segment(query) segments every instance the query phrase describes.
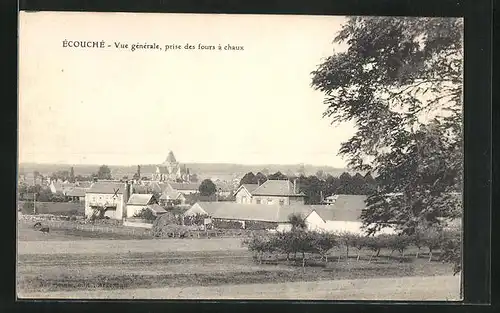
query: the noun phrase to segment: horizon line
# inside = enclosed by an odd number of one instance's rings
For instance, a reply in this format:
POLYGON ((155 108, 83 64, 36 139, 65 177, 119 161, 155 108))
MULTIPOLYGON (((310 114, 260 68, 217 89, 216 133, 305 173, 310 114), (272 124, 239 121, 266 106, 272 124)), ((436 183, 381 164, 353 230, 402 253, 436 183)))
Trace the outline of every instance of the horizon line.
MULTIPOLYGON (((302 166, 329 167, 339 169, 348 169, 348 167, 339 167, 331 165, 324 164, 302 163, 247 163, 225 162, 177 162, 180 164, 195 164, 218 165, 232 165, 255 166, 302 166)), ((149 165, 153 165, 157 166, 162 164, 149 163, 135 164, 111 164, 89 163, 79 163, 45 162, 18 162, 18 166, 25 164, 46 165, 56 165, 79 166, 100 166, 105 165, 111 167, 135 166, 149 165)))

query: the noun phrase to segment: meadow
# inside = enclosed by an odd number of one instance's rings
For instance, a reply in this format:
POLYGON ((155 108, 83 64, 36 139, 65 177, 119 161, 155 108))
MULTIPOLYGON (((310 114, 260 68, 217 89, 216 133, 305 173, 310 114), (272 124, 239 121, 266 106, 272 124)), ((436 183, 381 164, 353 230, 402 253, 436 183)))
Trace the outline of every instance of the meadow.
POLYGON ((76 233, 68 233, 53 231, 48 234, 42 234, 32 229, 26 228, 21 232, 25 239, 19 238, 18 250, 17 284, 20 295, 28 295, 43 292, 47 295, 63 291, 124 290, 162 288, 182 288, 235 285, 262 284, 304 283, 359 279, 429 276, 450 276, 452 271, 449 265, 435 261, 429 262, 425 254, 416 259, 414 251, 409 251, 404 259, 389 255, 390 251, 381 251, 380 256, 368 263, 369 252, 361 253, 359 260, 354 252, 347 261, 342 250, 333 250, 329 262, 325 263, 314 255, 308 255, 305 269, 301 268, 301 259, 285 261, 285 255, 264 257, 262 264, 256 261, 253 254, 243 247, 240 238, 185 239, 99 239, 80 236, 76 233), (276 262, 276 258, 281 258, 280 263, 276 262))

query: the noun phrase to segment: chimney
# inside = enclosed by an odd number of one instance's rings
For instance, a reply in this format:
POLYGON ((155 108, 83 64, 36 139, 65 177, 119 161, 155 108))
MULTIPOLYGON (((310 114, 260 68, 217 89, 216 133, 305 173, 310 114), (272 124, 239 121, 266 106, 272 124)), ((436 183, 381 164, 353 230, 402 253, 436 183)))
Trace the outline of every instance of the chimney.
POLYGON ((130 197, 130 191, 131 187, 129 181, 127 180, 124 185, 123 198, 122 216, 125 217, 127 216, 127 204, 130 197))

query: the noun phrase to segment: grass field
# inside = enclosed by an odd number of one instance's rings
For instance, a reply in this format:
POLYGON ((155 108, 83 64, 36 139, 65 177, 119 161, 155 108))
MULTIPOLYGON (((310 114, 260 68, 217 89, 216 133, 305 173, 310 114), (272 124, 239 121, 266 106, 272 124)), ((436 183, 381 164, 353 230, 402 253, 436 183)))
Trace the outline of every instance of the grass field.
POLYGON ((317 297, 327 299, 397 299, 385 297, 390 291, 406 299, 433 299, 439 295, 439 299, 449 298, 449 293, 454 291, 449 281, 456 281, 456 276, 432 287, 439 293, 432 293, 421 277, 449 277, 452 272, 451 266, 434 261, 430 262, 424 252, 417 260, 414 249, 408 251, 404 260, 389 255, 389 251, 382 251, 381 256, 368 263, 370 251, 362 251, 359 262, 355 251, 350 251, 350 259, 346 262, 344 250, 334 250, 327 263, 309 257, 303 270, 300 261, 279 262, 280 264, 256 263, 251 253, 241 245, 241 238, 179 239, 138 239, 133 236, 52 229, 49 234, 42 234, 26 224, 18 229, 18 254, 17 283, 19 294, 26 297, 54 297, 58 295, 74 297, 112 297, 119 294, 118 298, 205 298, 286 298, 304 299, 317 297), (364 279, 390 278, 385 285, 374 288, 370 283, 358 290, 352 289, 364 279), (344 280, 355 281, 356 283, 343 283, 347 289, 333 290, 328 287, 344 280), (411 277, 415 289, 406 286, 399 287, 402 277, 411 277))
POLYGON ((21 292, 18 296, 29 298, 78 299, 225 299, 261 299, 306 300, 366 300, 435 301, 459 301, 459 276, 445 276, 421 277, 388 278, 345 280, 330 280, 310 282, 299 282, 213 286, 207 287, 186 287, 150 288, 122 290, 93 290, 46 292, 41 291, 27 292, 21 292))
POLYGON ((302 269, 299 262, 290 262, 277 265, 255 263, 251 253, 240 246, 238 239, 166 239, 164 240, 105 240, 71 241, 46 241, 20 242, 21 247, 18 257, 18 290, 29 293, 37 291, 50 292, 69 290, 98 290, 203 286, 217 286, 229 284, 257 284, 322 281, 329 280, 387 277, 428 276, 451 275, 451 269, 449 265, 436 262, 427 262, 426 258, 412 259, 402 262, 383 257, 369 263, 365 260, 356 261, 355 255, 347 262, 334 259, 327 264, 312 259, 308 260, 306 268, 302 269))
POLYGON ((107 240, 111 239, 122 240, 131 240, 150 239, 150 237, 146 237, 139 235, 112 233, 95 232, 73 229, 64 229, 50 228, 50 232, 47 234, 37 231, 33 227, 34 223, 24 222, 17 222, 17 237, 19 242, 30 241, 67 241, 90 240, 88 239, 97 240, 107 240))

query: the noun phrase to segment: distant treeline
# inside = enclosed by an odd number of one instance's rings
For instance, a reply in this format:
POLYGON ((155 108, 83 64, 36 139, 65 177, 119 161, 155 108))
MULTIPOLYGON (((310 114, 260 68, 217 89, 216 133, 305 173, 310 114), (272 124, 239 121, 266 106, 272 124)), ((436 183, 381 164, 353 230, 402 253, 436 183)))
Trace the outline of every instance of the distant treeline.
MULTIPOLYGON (((261 172, 267 175, 279 171, 288 175, 297 171, 297 168, 306 175, 309 173, 314 173, 321 171, 337 177, 347 170, 341 168, 337 168, 325 166, 303 165, 304 166, 294 165, 281 165, 277 164, 261 165, 250 165, 222 163, 185 163, 186 167, 192 172, 204 177, 208 175, 208 177, 221 175, 230 177, 236 175, 249 172, 261 172)), ((19 172, 27 174, 37 172, 45 175, 50 176, 54 173, 64 174, 70 167, 74 168, 75 179, 80 181, 91 177, 101 165, 75 165, 53 164, 43 164, 23 163, 19 165, 19 172)), ((108 165, 111 171, 113 178, 120 179, 124 176, 132 177, 137 172, 137 165, 126 166, 108 165)), ((148 164, 141 164, 141 175, 148 177, 156 171, 156 165, 148 164)))
POLYGON ((261 171, 256 174, 249 172, 241 179, 240 184, 261 184, 269 179, 276 180, 284 180, 297 181, 299 191, 306 195, 306 204, 320 204, 323 198, 336 194, 363 195, 368 195, 375 191, 377 187, 376 181, 369 172, 363 176, 359 172, 352 176, 346 171, 338 177, 331 176, 320 171, 314 175, 307 176, 303 175, 289 177, 280 172, 265 176, 261 171))

